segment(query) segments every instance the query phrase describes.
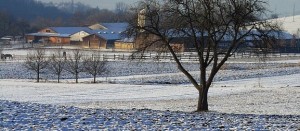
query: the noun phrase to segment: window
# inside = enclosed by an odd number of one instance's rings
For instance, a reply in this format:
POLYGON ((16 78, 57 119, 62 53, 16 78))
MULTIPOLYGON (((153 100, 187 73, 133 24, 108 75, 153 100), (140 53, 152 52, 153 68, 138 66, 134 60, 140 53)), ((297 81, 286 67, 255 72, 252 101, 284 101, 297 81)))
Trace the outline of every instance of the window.
POLYGON ((57 43, 61 43, 61 38, 58 38, 57 41, 57 43))

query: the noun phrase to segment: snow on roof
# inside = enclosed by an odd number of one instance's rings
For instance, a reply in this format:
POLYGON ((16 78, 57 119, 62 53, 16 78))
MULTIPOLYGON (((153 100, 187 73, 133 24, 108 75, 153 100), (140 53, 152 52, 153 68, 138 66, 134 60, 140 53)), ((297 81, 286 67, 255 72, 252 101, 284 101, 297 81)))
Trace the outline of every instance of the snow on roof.
POLYGON ((70 34, 66 34, 52 33, 43 33, 40 32, 36 33, 31 33, 26 35, 37 36, 39 36, 44 37, 42 36, 47 37, 70 37, 70 34))
POLYGON ((13 38, 10 38, 2 37, 1 40, 11 40, 13 38))
MULTIPOLYGON (((273 31, 269 32, 266 32, 266 35, 270 36, 268 37, 273 37, 277 39, 292 39, 294 38, 293 35, 287 32, 281 31, 273 31)), ((244 40, 250 41, 254 40, 258 40, 262 38, 258 38, 259 35, 261 35, 261 33, 255 30, 251 31, 253 32, 249 32, 251 33, 245 37, 244 40)), ((225 41, 229 41, 233 40, 233 36, 229 34, 226 34, 225 37, 224 35, 222 40, 225 41)), ((243 34, 242 30, 240 34, 243 35, 244 33, 243 34)))
POLYGON ((87 27, 51 27, 49 28, 56 32, 62 34, 69 34, 71 35, 81 31, 86 31, 84 32, 90 33, 91 31, 91 29, 87 27))
POLYGON ((106 29, 104 26, 98 23, 90 26, 89 27, 90 29, 95 30, 102 30, 106 29))
POLYGON ((105 29, 111 32, 121 32, 125 31, 128 26, 128 23, 102 23, 101 25, 105 27, 106 28, 108 29, 105 29))
POLYGON ((0 40, 12 40, 13 38, 13 36, 5 36, 0 38, 2 39, 0 40))
POLYGON ((93 30, 94 34, 98 36, 107 40, 116 40, 121 39, 121 33, 126 30, 127 26, 128 28, 128 23, 103 23, 99 25, 101 25, 106 28, 104 29, 93 30))
POLYGON ((95 30, 103 30, 111 32, 120 32, 125 31, 128 26, 128 23, 99 23, 89 26, 90 29, 95 30))
POLYGON ((48 27, 52 30, 56 32, 57 33, 41 33, 43 32, 33 33, 28 34, 26 35, 44 36, 55 36, 66 37, 70 37, 70 35, 72 35, 81 31, 84 31, 90 34, 94 34, 107 40, 116 40, 121 39, 121 33, 127 29, 128 23, 104 23, 100 24, 94 24, 96 25, 100 25, 106 28, 103 29, 93 30, 91 28, 87 27, 48 27))
MULTIPOLYGON (((103 32, 97 31, 96 30, 93 34, 97 36, 106 40, 117 40, 121 39, 121 34, 117 33, 108 32, 102 31, 103 32)), ((86 37, 88 37, 87 35, 86 37)))
POLYGON ((121 35, 117 33, 109 33, 105 34, 96 34, 107 40, 116 40, 121 39, 121 35))

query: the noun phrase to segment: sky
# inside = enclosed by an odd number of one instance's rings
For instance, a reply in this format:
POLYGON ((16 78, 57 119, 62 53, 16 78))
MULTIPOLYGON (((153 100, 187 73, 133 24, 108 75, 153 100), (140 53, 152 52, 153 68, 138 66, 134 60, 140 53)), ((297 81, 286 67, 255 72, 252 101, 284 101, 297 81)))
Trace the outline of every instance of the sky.
POLYGON ((269 10, 280 15, 281 16, 289 16, 293 15, 294 7, 295 4, 295 14, 296 14, 300 15, 300 0, 268 0, 269 4, 269 10))
MULTIPOLYGON (((268 9, 273 12, 278 14, 281 16, 289 16, 293 15, 294 6, 295 4, 295 13, 300 15, 300 0, 265 0, 268 1, 269 5, 268 9)), ((105 8, 106 9, 112 9, 112 11, 115 7, 116 3, 121 2, 128 3, 126 4, 131 5, 141 0, 74 0, 74 2, 80 2, 93 7, 98 7, 101 9, 105 8)), ((62 2, 72 1, 70 0, 39 0, 37 1, 48 2, 55 2, 53 3, 62 2)))
MULTIPOLYGON (((105 8, 106 9, 114 9, 116 4, 116 3, 121 2, 122 2, 126 3, 130 5, 135 3, 141 0, 74 0, 74 3, 79 2, 80 2, 87 5, 94 7, 99 7, 101 9, 105 8)), ((70 2, 73 0, 39 0, 37 1, 48 2, 55 2, 53 3, 62 2, 70 2)))

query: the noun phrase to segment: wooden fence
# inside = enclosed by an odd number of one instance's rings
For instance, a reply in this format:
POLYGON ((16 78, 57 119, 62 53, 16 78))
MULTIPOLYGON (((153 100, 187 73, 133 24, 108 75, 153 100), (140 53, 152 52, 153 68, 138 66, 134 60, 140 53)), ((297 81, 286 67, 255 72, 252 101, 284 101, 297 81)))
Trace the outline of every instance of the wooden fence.
MULTIPOLYGON (((137 60, 156 61, 160 61, 158 60, 165 61, 171 61, 175 59, 169 54, 166 54, 158 55, 155 53, 146 53, 142 55, 135 55, 118 53, 114 54, 108 53, 107 54, 95 55, 94 56, 90 55, 85 55, 82 57, 100 57, 101 60, 112 61, 120 61, 137 60)), ((265 54, 245 53, 234 53, 236 54, 232 54, 231 58, 235 59, 252 58, 264 57, 269 58, 288 57, 300 57, 300 53, 273 53, 265 54)), ((185 52, 186 53, 177 54, 177 58, 182 61, 198 61, 198 57, 197 55, 193 53, 185 52)), ((13 59, 7 59, 4 61, 25 61, 27 56, 25 55, 13 55, 13 59)), ((45 56, 49 58, 52 56, 50 55, 49 56, 45 56)), ((222 56, 223 55, 219 56, 222 57, 222 56)), ((69 57, 68 55, 67 58, 69 57)))

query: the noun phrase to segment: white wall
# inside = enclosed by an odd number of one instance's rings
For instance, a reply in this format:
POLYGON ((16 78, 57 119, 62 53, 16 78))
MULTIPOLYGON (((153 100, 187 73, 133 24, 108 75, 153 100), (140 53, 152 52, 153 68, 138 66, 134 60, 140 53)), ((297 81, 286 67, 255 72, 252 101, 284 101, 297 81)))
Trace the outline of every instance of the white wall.
POLYGON ((90 35, 90 34, 84 31, 81 31, 72 35, 71 36, 70 40, 73 41, 83 41, 83 37, 90 35))

